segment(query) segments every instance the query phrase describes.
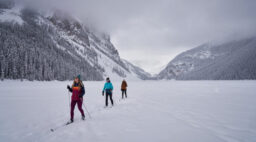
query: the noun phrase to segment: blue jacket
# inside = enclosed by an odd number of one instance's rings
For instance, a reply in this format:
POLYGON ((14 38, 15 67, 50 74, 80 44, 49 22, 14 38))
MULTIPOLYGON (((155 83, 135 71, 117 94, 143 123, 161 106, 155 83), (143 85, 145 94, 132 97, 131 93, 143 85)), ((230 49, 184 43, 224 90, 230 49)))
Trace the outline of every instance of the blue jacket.
POLYGON ((104 86, 103 91, 108 90, 113 90, 113 86, 111 82, 106 82, 104 86))

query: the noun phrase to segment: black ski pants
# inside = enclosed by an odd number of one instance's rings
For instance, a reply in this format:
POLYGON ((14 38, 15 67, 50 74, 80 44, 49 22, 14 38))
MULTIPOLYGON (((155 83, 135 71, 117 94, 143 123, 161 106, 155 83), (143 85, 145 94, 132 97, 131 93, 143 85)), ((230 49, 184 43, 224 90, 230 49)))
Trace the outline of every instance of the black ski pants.
POLYGON ((112 92, 107 90, 106 93, 106 100, 105 105, 108 106, 108 97, 109 97, 112 105, 114 105, 112 96, 112 92))
POLYGON ((127 99, 127 90, 125 89, 121 89, 122 93, 122 98, 124 98, 124 94, 127 99))

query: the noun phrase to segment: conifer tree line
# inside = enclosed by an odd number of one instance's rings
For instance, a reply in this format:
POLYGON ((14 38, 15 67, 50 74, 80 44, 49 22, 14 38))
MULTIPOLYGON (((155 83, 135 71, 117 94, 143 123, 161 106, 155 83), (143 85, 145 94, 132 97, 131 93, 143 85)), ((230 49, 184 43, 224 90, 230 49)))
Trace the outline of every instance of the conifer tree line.
MULTIPOLYGON (((35 21, 32 13, 26 13, 23 19, 27 22, 22 25, 17 24, 13 23, 0 23, 0 74, 1 80, 6 79, 15 79, 42 80, 70 80, 78 74, 81 74, 83 80, 102 80, 103 78, 101 74, 105 70, 91 66, 85 59, 80 56, 77 56, 77 53, 70 49, 63 50, 58 48, 51 36, 54 35, 54 31, 51 27, 44 25, 38 25, 35 21)), ((62 42, 60 38, 58 42, 62 42)), ((67 44, 66 42, 61 44, 67 44)))

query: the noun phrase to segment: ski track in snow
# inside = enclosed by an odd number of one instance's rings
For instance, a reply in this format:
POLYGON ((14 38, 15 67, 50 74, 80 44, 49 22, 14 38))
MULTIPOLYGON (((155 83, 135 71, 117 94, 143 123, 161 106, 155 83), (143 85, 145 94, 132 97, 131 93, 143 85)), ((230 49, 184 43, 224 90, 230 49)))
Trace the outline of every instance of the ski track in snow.
MULTIPOLYGON (((84 82, 86 90, 86 94, 84 98, 84 102, 92 117, 92 120, 86 115, 86 121, 80 120, 80 112, 75 108, 75 122, 69 126, 58 127, 64 124, 69 120, 69 110, 68 95, 66 85, 73 82, 59 82, 57 81, 45 82, 12 81, 8 80, 0 83, 0 141, 18 142, 54 142, 58 141, 67 142, 71 141, 108 142, 129 142, 133 141, 138 142, 142 141, 153 142, 161 141, 162 142, 186 142, 190 141, 195 142, 256 142, 256 134, 256 81, 148 81, 128 82, 128 99, 121 100, 120 84, 122 83, 117 81, 113 82, 114 88, 113 96, 115 105, 111 108, 103 108, 105 99, 101 94, 102 88, 105 82, 84 82), (58 128, 53 132, 49 131, 53 128, 58 128)), ((85 114, 87 113, 84 108, 85 114)))

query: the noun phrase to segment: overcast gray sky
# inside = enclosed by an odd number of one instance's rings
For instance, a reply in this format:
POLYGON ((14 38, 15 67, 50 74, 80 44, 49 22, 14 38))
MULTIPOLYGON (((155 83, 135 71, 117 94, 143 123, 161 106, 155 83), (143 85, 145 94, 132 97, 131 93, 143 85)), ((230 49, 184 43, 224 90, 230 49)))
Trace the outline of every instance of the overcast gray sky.
POLYGON ((118 50, 122 58, 126 59, 139 66, 151 73, 157 73, 172 59, 181 52, 192 48, 206 42, 213 41, 221 41, 255 35, 256 31, 256 0, 17 0, 29 4, 47 9, 52 8, 63 9, 78 17, 88 24, 111 35, 112 41, 118 50))

